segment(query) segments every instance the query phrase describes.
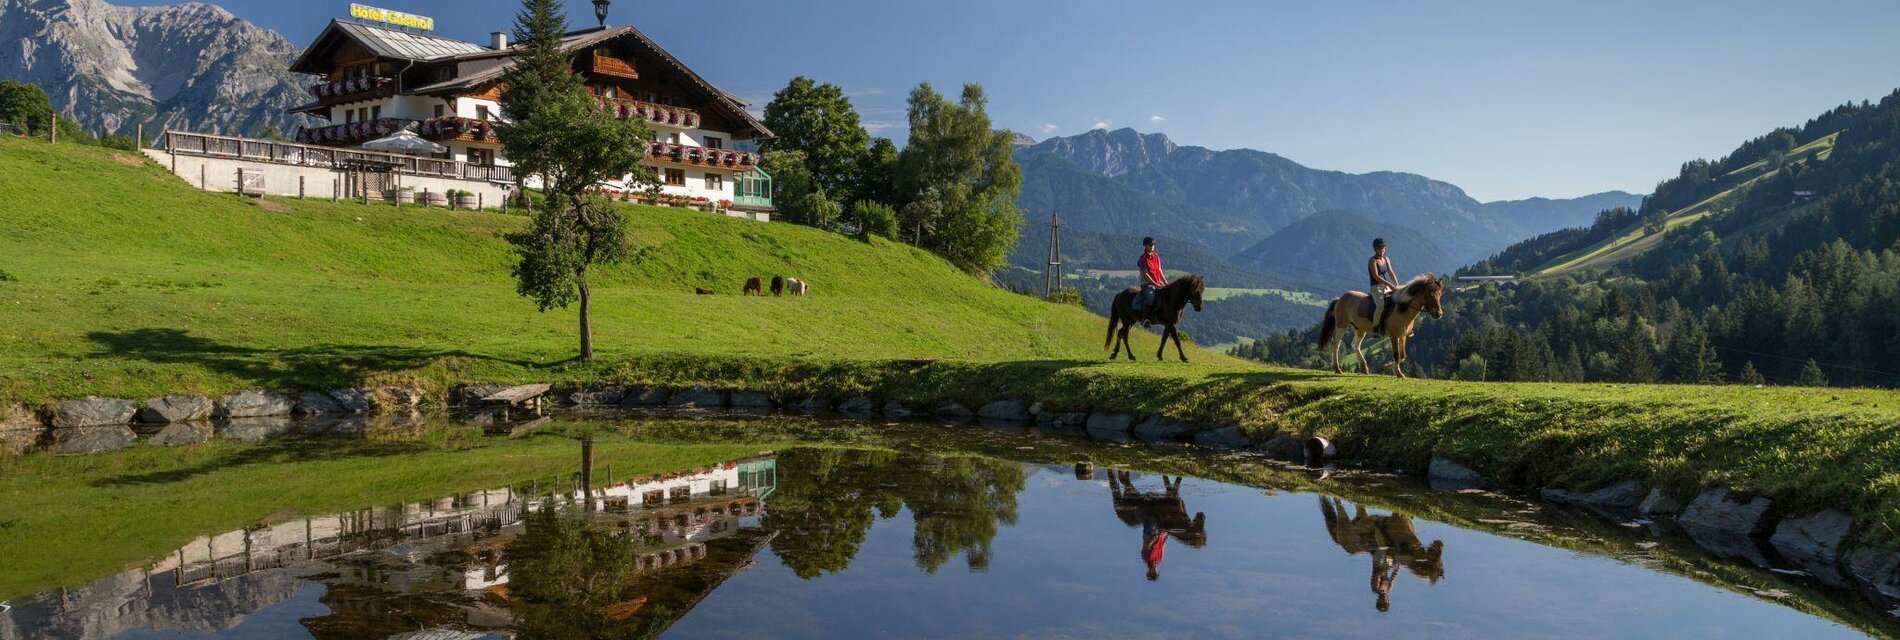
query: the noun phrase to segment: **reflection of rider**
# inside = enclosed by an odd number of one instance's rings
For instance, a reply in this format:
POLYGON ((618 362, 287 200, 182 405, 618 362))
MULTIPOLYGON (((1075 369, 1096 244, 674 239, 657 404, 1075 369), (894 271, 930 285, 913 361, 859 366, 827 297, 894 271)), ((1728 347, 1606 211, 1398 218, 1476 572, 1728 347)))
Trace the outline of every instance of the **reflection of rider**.
POLYGON ((1131 305, 1137 312, 1145 312, 1153 301, 1157 287, 1165 286, 1165 278, 1153 237, 1144 237, 1143 242, 1143 252, 1137 262, 1137 271, 1140 282, 1140 291, 1131 305))
POLYGON ((1177 538, 1192 547, 1198 548, 1206 545, 1205 514, 1196 512, 1190 519, 1178 490, 1183 479, 1163 477, 1163 493, 1147 493, 1134 488, 1129 471, 1108 471, 1113 506, 1118 518, 1131 527, 1141 527, 1143 534, 1140 555, 1147 569, 1146 575, 1149 580, 1158 580, 1158 570, 1168 541, 1177 538))
POLYGON ((1341 548, 1350 554, 1370 553, 1372 560, 1370 587, 1376 596, 1375 607, 1381 612, 1389 609, 1389 594, 1401 566, 1413 574, 1434 583, 1444 575, 1442 541, 1434 541, 1429 545, 1421 544, 1410 517, 1402 514, 1369 515, 1363 505, 1353 505, 1353 514, 1348 518, 1344 504, 1337 498, 1330 499, 1321 497, 1320 504, 1328 533, 1341 548))

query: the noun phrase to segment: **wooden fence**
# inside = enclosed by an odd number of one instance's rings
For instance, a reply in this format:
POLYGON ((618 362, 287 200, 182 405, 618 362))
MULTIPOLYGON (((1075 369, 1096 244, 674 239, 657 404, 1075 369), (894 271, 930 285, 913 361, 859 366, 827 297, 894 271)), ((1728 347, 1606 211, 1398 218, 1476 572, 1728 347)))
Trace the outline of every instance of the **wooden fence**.
POLYGON ((249 160, 291 165, 329 168, 355 161, 368 161, 393 165, 396 172, 403 174, 513 184, 514 178, 510 167, 481 165, 458 161, 308 145, 268 140, 229 137, 167 130, 165 134, 165 150, 177 154, 249 160))

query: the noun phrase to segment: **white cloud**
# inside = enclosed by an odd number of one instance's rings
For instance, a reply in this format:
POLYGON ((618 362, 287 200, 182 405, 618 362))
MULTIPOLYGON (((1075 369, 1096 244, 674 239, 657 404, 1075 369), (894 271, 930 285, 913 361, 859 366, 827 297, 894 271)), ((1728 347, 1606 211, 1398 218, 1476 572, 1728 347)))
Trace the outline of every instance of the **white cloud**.
POLYGON ((1059 128, 1057 124, 1047 123, 1039 127, 1040 131, 1045 134, 1050 134, 1055 133, 1059 128))
POLYGON ((868 121, 861 124, 868 133, 875 135, 896 126, 893 123, 878 121, 868 121))
POLYGON ((1167 118, 1161 115, 1157 114, 1158 115, 1152 115, 1149 119, 1151 123, 1159 124, 1167 121, 1167 118))
POLYGON ((1111 129, 1113 125, 1113 121, 1109 119, 1102 119, 1095 122, 1090 129, 1103 130, 1111 129))

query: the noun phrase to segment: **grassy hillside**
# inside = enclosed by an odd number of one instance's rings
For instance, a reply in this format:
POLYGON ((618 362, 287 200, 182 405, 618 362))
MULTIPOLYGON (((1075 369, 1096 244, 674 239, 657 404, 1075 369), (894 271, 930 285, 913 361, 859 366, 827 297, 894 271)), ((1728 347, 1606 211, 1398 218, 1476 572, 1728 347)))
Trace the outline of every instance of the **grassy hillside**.
MULTIPOLYGON (((197 191, 140 158, 100 149, 0 139, 0 229, 0 269, 13 277, 0 283, 0 396, 30 400, 89 393, 124 395, 215 391, 258 384, 282 388, 349 383, 394 376, 518 379, 541 376, 576 353, 575 314, 570 310, 541 313, 514 292, 508 248, 499 237, 524 221, 505 214, 273 199, 262 202, 197 191)), ((790 224, 764 224, 680 209, 631 207, 631 234, 639 247, 634 262, 604 270, 596 282, 596 336, 602 362, 642 353, 734 353, 835 358, 962 358, 982 360, 1100 357, 1102 321, 1080 309, 1044 304, 971 279, 929 253, 878 239, 869 243, 790 224), (807 279, 813 292, 805 298, 741 297, 745 277, 778 273, 807 279), (719 295, 695 296, 694 287, 714 288, 719 295)))

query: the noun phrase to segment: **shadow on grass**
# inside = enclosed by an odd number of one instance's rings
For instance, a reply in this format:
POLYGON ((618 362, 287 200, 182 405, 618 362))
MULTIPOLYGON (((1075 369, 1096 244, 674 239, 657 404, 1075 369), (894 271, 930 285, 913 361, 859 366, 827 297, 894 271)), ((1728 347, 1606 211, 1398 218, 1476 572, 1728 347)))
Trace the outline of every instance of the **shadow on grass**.
POLYGON ((92 486, 103 487, 167 484, 185 481, 214 472, 252 465, 290 462, 301 463, 361 458, 377 458, 419 453, 438 448, 428 443, 411 441, 384 442, 368 441, 355 437, 318 435, 303 437, 287 437, 220 455, 188 467, 102 478, 92 482, 92 486))
POLYGON ((561 364, 506 359, 463 351, 387 345, 354 345, 322 344, 293 348, 265 348, 234 345, 195 335, 186 330, 170 328, 145 328, 114 332, 98 331, 88 333, 86 337, 101 348, 91 356, 132 358, 154 363, 194 365, 232 376, 263 387, 275 389, 338 387, 361 382, 371 374, 417 370, 443 358, 463 358, 488 361, 526 368, 553 366, 561 364))

